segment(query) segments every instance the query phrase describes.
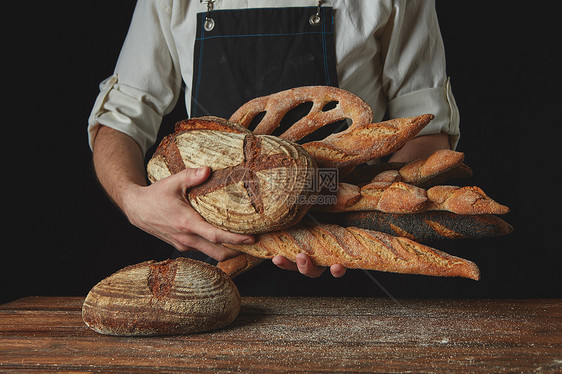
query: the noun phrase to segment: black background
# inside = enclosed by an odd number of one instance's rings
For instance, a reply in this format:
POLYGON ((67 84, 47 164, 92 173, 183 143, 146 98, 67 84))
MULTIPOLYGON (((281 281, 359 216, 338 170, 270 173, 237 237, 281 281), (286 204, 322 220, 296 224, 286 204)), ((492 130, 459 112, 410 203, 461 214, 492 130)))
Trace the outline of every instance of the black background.
MULTIPOLYGON (((519 5, 524 3, 473 1, 456 2, 437 0, 437 9, 446 50, 448 70, 461 115, 461 139, 458 150, 465 152, 465 161, 474 171, 474 176, 465 183, 479 186, 497 201, 510 206, 512 212, 503 217, 516 228, 511 235, 495 239, 442 241, 434 245, 444 251, 477 262, 483 278, 477 282, 465 279, 416 276, 370 272, 375 281, 361 270, 350 270, 343 279, 334 279, 328 273, 315 280, 278 269, 268 262, 236 279, 242 295, 278 294, 419 297, 468 297, 483 298, 560 297, 560 279, 559 200, 562 195, 559 180, 560 79, 559 38, 555 36, 554 7, 519 5)), ((20 3, 21 8, 5 8, 3 32, 3 155, 4 213, 0 302, 31 295, 85 295, 92 286, 104 277, 125 266, 149 259, 163 259, 170 255, 172 248, 132 226, 107 198, 94 177, 86 133, 86 123, 101 81, 111 74, 128 28, 135 1, 77 1, 20 3)), ((162 132, 170 132, 174 122, 187 117, 181 99, 176 110, 164 119, 162 132)))

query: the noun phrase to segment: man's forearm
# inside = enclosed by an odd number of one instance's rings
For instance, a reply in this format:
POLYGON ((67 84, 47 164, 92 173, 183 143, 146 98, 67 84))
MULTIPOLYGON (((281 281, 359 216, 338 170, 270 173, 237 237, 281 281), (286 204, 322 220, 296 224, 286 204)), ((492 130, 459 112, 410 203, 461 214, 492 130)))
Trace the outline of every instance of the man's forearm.
POLYGON ((100 126, 94 141, 93 152, 93 160, 96 174, 102 186, 113 201, 124 211, 126 195, 131 187, 146 185, 143 154, 136 142, 126 134, 105 126, 100 126))
POLYGON ((400 149, 393 154, 389 161, 394 162, 408 162, 429 157, 431 154, 440 149, 450 149, 449 136, 444 133, 438 133, 440 134, 425 135, 414 138, 408 142, 400 149))

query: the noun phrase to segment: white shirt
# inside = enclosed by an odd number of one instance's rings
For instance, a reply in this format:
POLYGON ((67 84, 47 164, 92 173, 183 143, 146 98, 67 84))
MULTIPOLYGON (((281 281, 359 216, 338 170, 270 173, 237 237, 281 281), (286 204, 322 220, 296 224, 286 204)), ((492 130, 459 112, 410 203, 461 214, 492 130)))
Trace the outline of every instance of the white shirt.
MULTIPOLYGON (((446 73, 445 54, 433 0, 325 0, 322 5, 334 7, 335 46, 339 87, 358 95, 370 105, 374 113, 374 121, 381 121, 386 111, 391 119, 429 113, 435 114, 435 118, 420 134, 448 133, 453 149, 460 136, 458 111, 446 73)), ((182 87, 182 81, 186 83, 185 105, 189 114, 193 68, 193 52, 196 30, 196 14, 207 10, 206 5, 197 0, 139 0, 113 74, 100 84, 100 92, 94 104, 88 123, 89 142, 91 147, 99 124, 113 128, 131 136, 139 145, 144 153, 155 143, 163 116, 170 112, 177 103, 182 87)), ((216 0, 214 9, 235 9, 269 7, 316 6, 317 0, 216 0)))

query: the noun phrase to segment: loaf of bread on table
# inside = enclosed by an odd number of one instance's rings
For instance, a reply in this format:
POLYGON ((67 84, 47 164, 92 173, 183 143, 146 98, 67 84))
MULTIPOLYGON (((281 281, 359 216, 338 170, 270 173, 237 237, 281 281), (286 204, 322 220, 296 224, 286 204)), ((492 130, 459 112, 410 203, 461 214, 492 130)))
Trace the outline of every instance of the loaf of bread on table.
POLYGON ((91 289, 85 299, 82 308, 82 318, 86 325, 98 333, 109 335, 129 336, 171 335, 203 332, 224 327, 233 321, 240 311, 241 299, 237 288, 230 278, 214 266, 198 261, 181 257, 176 259, 158 262, 148 261, 125 267, 102 280, 91 289))
POLYGON ((307 152, 298 144, 268 135, 255 135, 241 126, 216 117, 202 117, 179 122, 174 132, 162 141, 147 166, 148 178, 152 183, 188 168, 208 166, 212 169, 211 176, 201 184, 188 190, 188 200, 195 210, 208 222, 220 228, 234 232, 251 234, 282 229, 298 222, 312 205, 307 203, 307 198, 317 192, 308 188, 312 183, 317 167, 307 152))
POLYGON ((444 211, 430 211, 413 214, 386 213, 378 211, 363 211, 339 213, 331 213, 315 211, 312 216, 319 221, 336 224, 346 227, 350 226, 384 232, 388 234, 405 237, 418 242, 427 242, 446 239, 479 239, 504 235, 513 231, 513 227, 498 216, 486 214, 474 215, 461 215, 444 211))
POLYGON ((380 232, 352 227, 345 228, 337 225, 329 224, 315 224, 302 222, 297 225, 286 230, 262 234, 257 237, 257 241, 250 245, 241 245, 223 244, 228 247, 261 258, 272 258, 277 255, 281 255, 294 262, 298 253, 306 253, 316 265, 327 266, 334 264, 340 264, 348 268, 437 276, 459 276, 479 280, 479 269, 473 262, 453 256, 402 237, 396 237, 380 232))

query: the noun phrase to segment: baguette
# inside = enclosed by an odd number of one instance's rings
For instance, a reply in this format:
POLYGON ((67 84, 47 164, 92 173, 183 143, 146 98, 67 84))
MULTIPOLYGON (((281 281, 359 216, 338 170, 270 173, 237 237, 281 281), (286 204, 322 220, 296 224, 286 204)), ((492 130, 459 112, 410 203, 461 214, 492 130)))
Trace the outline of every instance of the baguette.
POLYGON ((360 185, 373 182, 395 182, 402 181, 419 187, 426 188, 441 184, 455 178, 464 178, 472 176, 472 170, 467 165, 463 163, 464 157, 463 153, 450 150, 438 150, 427 158, 406 163, 389 162, 370 165, 363 165, 355 169, 353 173, 343 178, 342 182, 345 182, 360 185))
POLYGON ((427 190, 427 194, 429 202, 427 210, 440 210, 449 211, 454 213, 467 215, 472 214, 505 214, 509 212, 509 208, 496 202, 487 196, 481 188, 474 186, 459 187, 455 186, 435 186, 427 190))
POLYGON ((398 170, 403 182, 417 185, 422 183, 435 176, 443 173, 460 165, 464 160, 464 153, 446 149, 441 150, 438 150, 425 159, 416 160, 409 163, 402 167, 398 170))
POLYGON ((376 211, 357 211, 359 212, 336 213, 314 212, 314 218, 324 222, 338 224, 345 227, 350 226, 384 232, 391 235, 403 236, 418 242, 427 242, 448 239, 480 239, 505 235, 513 231, 513 227, 498 216, 485 214, 477 215, 461 215, 444 211, 430 211, 407 215, 403 214, 387 213, 376 211))
POLYGON ((420 116, 394 119, 378 123, 372 123, 361 125, 354 124, 344 131, 330 135, 323 140, 304 143, 303 146, 317 163, 319 167, 332 168, 337 168, 344 174, 348 174, 357 166, 368 161, 385 156, 399 149, 420 131, 435 117, 431 113, 420 116))
POLYGON ((349 173, 358 165, 370 160, 384 156, 402 147, 406 141, 413 137, 435 117, 431 113, 415 117, 393 119, 379 123, 371 123, 373 118, 372 109, 362 99, 347 91, 335 87, 319 86, 303 86, 256 98, 244 104, 230 117, 230 121, 247 128, 257 115, 266 112, 254 130, 254 134, 271 134, 279 125, 287 112, 301 104, 308 102, 313 104, 309 113, 295 123, 278 137, 286 140, 297 141, 328 124, 347 119, 352 119, 352 125, 344 131, 330 135, 322 140, 304 143, 303 147, 308 151, 319 167, 337 168, 344 173, 349 173), (325 110, 329 103, 336 103, 335 107, 325 110))
POLYGON ((346 228, 331 224, 314 224, 302 223, 289 229, 258 235, 256 243, 249 245, 243 245, 223 244, 228 247, 261 258, 272 258, 277 255, 281 255, 294 262, 298 253, 304 252, 310 257, 314 264, 321 266, 329 266, 335 264, 340 264, 348 268, 374 270, 399 273, 438 276, 459 276, 479 280, 479 269, 473 262, 453 256, 402 237, 396 237, 380 232, 352 227, 346 228))

